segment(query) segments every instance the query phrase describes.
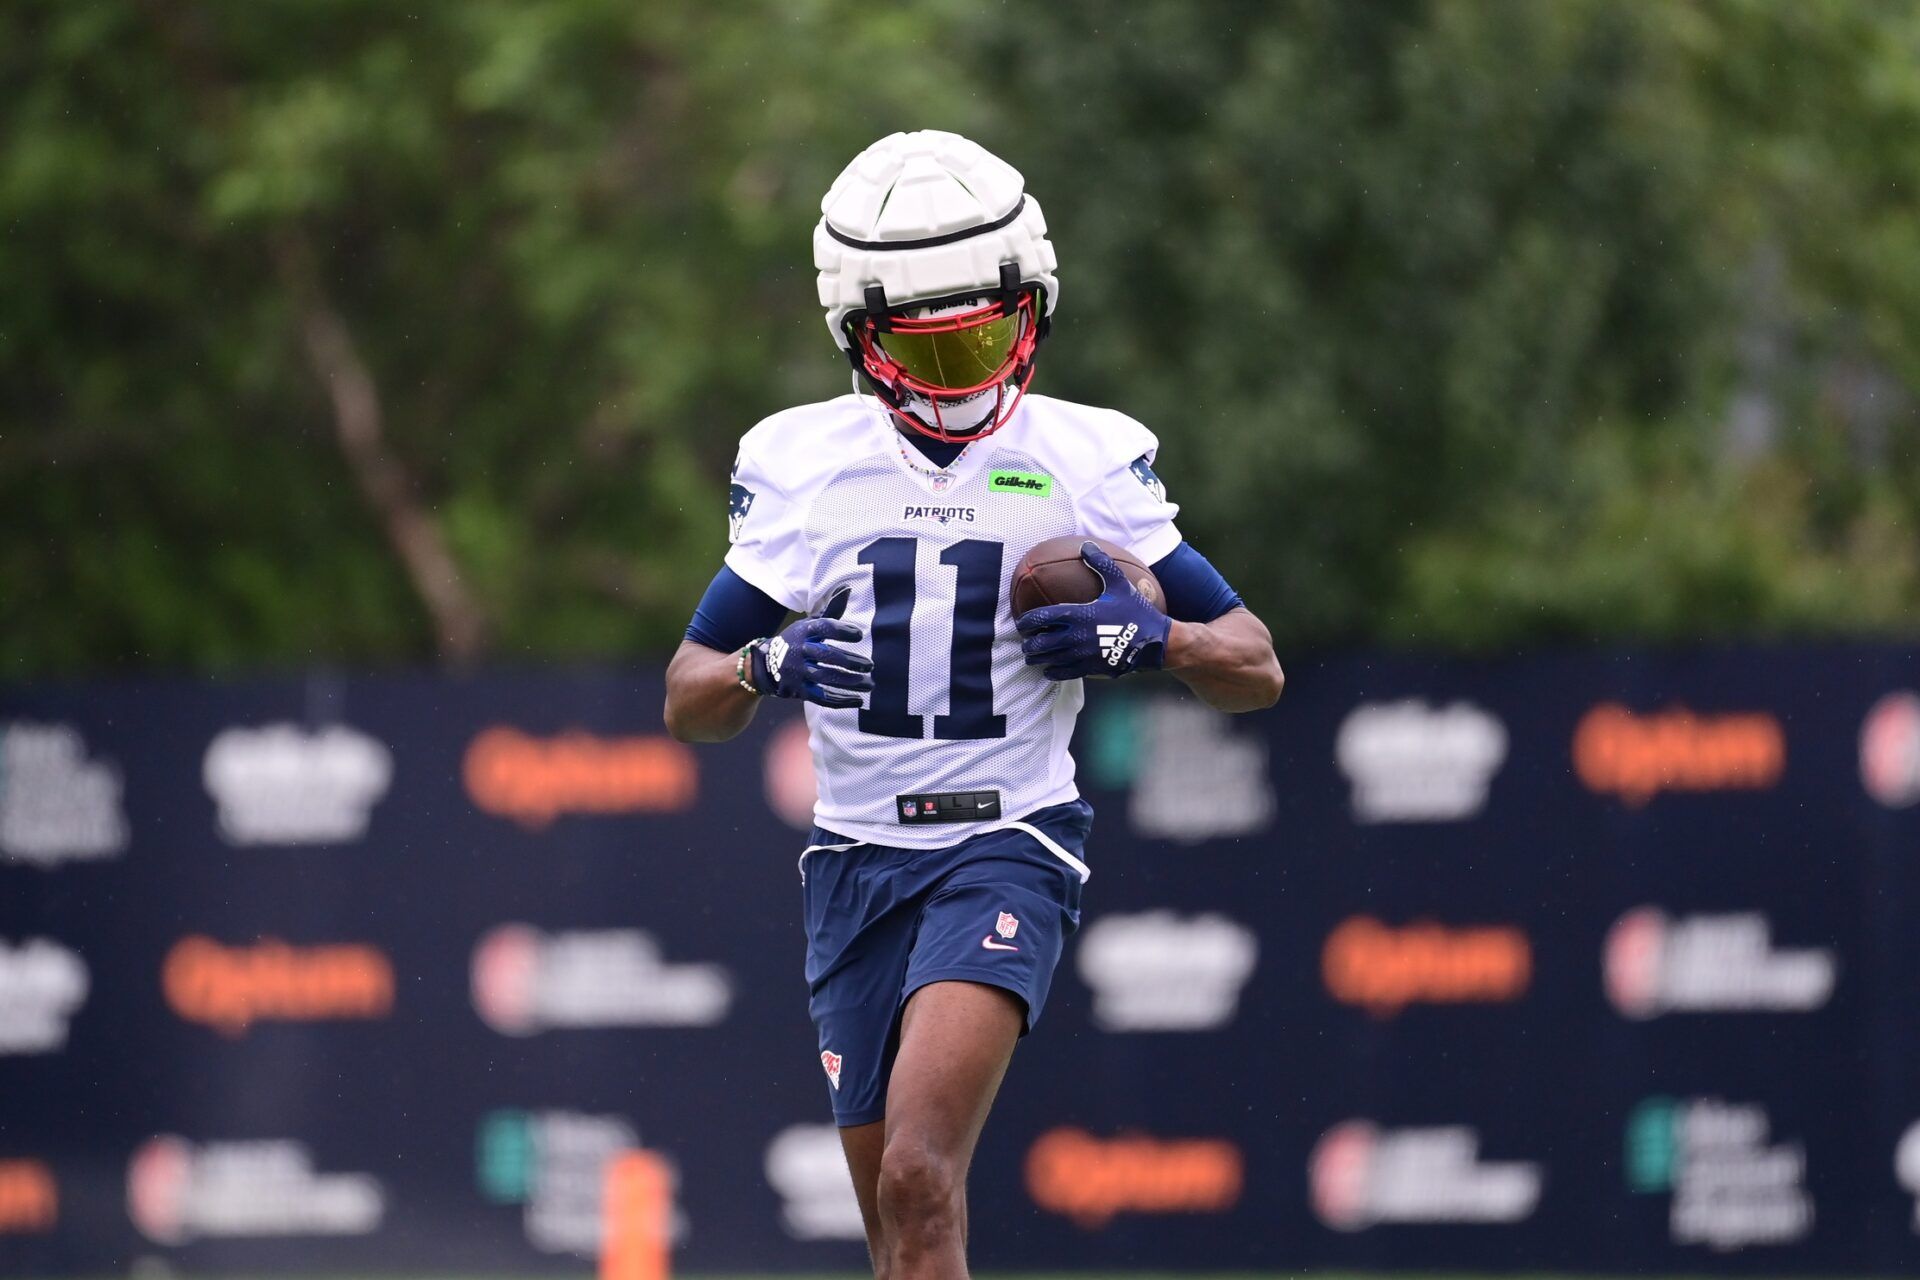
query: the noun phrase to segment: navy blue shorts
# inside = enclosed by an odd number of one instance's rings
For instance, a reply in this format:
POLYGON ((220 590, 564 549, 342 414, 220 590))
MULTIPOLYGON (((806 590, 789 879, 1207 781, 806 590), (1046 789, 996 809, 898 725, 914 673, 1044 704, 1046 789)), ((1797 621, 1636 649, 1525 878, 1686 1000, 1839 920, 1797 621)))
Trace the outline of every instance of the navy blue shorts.
POLYGON ((845 1127, 878 1121, 884 1114, 887 1081, 897 1046, 899 1016, 910 994, 929 983, 958 979, 1002 987, 1024 1001, 1029 1031, 1041 1013, 1065 940, 1079 925, 1081 890, 1088 871, 1080 858, 1093 820, 1090 806, 1078 800, 1030 813, 1022 820, 937 849, 909 849, 861 843, 816 826, 802 861, 810 1002, 837 1123, 845 1127))

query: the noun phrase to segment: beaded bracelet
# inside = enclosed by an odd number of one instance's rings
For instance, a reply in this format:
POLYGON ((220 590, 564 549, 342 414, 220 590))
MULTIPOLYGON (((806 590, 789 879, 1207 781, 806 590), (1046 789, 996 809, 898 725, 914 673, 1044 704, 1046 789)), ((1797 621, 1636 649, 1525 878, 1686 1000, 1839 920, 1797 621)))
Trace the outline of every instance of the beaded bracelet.
POLYGON ((766 638, 762 637, 751 642, 741 649, 736 658, 736 682, 746 691, 756 696, 762 696, 762 692, 749 678, 748 671, 749 655, 755 646, 765 643, 766 638))

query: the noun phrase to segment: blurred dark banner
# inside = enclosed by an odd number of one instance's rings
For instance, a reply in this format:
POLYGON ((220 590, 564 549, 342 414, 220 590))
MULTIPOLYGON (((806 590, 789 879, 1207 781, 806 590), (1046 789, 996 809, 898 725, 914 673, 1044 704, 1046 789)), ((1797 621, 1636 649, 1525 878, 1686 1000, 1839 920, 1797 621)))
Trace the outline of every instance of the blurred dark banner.
MULTIPOLYGON (((1083 779, 1098 811, 1086 916, 1039 1032, 1022 1046, 972 1172, 974 1255, 988 1269, 1378 1268, 1910 1274, 1920 1270, 1920 998, 1920 676, 1915 650, 1858 646, 1565 656, 1498 662, 1352 658, 1299 664, 1279 710, 1233 721, 1146 681, 1096 691, 1078 742, 1083 779)), ((597 1247, 606 1163, 636 1145, 662 1153, 678 1172, 678 1259, 692 1270, 852 1268, 863 1255, 805 1002, 797 868, 812 785, 801 725, 774 705, 734 744, 691 750, 660 733, 658 672, 603 669, 520 674, 75 685, 0 693, 0 1272, 103 1273, 154 1258, 186 1271, 579 1271, 597 1247)))

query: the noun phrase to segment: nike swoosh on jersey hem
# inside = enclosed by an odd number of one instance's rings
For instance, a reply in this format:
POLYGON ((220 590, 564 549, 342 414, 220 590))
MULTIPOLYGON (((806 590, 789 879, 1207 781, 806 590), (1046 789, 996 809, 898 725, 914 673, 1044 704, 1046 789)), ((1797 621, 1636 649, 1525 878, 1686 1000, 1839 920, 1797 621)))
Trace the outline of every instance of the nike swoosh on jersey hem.
POLYGON ((1014 945, 998 943, 993 940, 992 936, 988 935, 981 940, 983 948, 996 951, 1008 951, 1015 952, 1019 951, 1019 947, 1014 945))

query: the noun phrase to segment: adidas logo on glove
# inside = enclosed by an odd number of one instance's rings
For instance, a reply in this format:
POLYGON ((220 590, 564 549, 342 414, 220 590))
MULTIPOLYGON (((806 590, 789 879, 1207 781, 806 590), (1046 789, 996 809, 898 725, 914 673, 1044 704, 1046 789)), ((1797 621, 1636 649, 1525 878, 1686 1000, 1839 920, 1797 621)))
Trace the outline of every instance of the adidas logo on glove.
POLYGON ((790 647, 783 636, 776 636, 768 643, 766 651, 766 660, 769 677, 776 682, 780 679, 782 665, 790 647))
POLYGON ((1101 652, 1109 668, 1118 666, 1127 652, 1139 629, 1137 623, 1124 626, 1101 624, 1097 628, 1101 652))

